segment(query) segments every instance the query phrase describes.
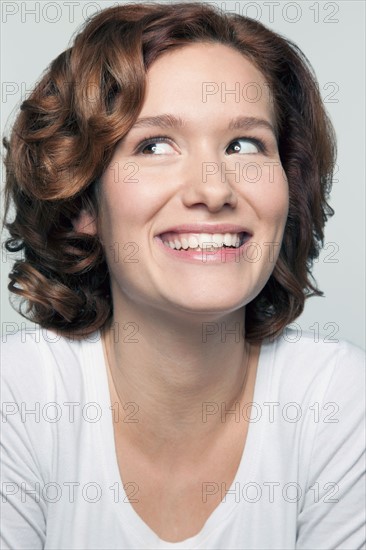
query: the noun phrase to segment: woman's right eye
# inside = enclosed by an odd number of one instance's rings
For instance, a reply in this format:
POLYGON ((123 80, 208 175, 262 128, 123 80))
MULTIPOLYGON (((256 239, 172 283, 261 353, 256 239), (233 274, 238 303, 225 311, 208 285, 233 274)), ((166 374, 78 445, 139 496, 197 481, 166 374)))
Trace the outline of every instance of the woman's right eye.
POLYGON ((172 141, 167 137, 160 136, 158 137, 144 139, 139 145, 136 151, 136 154, 149 155, 151 156, 168 154, 167 155, 174 154, 172 146, 169 142, 172 141))

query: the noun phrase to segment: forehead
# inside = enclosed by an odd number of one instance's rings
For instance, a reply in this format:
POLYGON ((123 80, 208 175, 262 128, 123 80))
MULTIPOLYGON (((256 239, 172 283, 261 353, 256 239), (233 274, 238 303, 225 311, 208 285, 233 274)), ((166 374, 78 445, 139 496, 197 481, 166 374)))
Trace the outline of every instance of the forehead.
POLYGON ((162 112, 171 112, 189 120, 193 118, 196 125, 202 124, 206 126, 211 122, 242 116, 247 116, 265 118, 275 124, 274 110, 268 83, 262 73, 240 52, 226 45, 219 44, 195 43, 164 53, 151 65, 147 73, 147 86, 144 104, 140 116, 152 115, 162 112))

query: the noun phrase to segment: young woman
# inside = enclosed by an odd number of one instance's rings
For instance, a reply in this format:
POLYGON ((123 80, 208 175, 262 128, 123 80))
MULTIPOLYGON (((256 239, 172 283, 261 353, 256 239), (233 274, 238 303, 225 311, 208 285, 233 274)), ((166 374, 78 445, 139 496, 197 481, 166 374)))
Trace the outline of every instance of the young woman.
POLYGON ((315 343, 310 332, 294 339, 285 327, 301 314, 306 296, 322 294, 311 279, 311 267, 322 245, 324 224, 333 211, 328 204, 335 154, 334 133, 323 107, 315 79, 299 49, 255 21, 198 3, 166 4, 128 4, 106 9, 91 19, 69 49, 56 58, 22 108, 6 146, 8 251, 23 251, 11 274, 9 287, 28 307, 22 312, 43 329, 29 338, 20 333, 6 340, 2 370, 2 540, 4 548, 94 549, 163 548, 257 549, 362 548, 364 541, 362 504, 363 352, 349 342, 315 343), (15 206, 15 219, 11 220, 10 204, 15 206))

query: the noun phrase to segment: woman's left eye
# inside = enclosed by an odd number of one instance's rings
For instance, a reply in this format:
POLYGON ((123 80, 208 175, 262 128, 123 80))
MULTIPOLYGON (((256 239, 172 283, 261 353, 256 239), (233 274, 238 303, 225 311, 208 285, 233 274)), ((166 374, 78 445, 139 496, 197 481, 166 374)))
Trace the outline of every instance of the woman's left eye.
POLYGON ((232 142, 229 146, 227 152, 230 148, 233 154, 248 154, 262 152, 264 148, 260 141, 252 138, 238 138, 232 142))

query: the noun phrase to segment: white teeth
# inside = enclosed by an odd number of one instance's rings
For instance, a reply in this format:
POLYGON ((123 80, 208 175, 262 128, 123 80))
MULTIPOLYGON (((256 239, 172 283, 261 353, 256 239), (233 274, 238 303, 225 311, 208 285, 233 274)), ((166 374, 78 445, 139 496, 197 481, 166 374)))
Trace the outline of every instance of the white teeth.
POLYGON ((188 240, 189 246, 191 248, 197 248, 199 245, 199 239, 195 236, 190 236, 188 240))
POLYGON ((186 250, 187 248, 188 250, 189 245, 188 241, 186 240, 188 239, 182 238, 181 241, 182 244, 182 248, 186 250))
POLYGON ((223 235, 219 234, 213 234, 212 239, 213 243, 214 243, 219 246, 218 247, 222 246, 224 242, 223 235))
POLYGON ((230 246, 238 248, 240 245, 240 235, 228 233, 222 234, 212 234, 200 233, 202 234, 189 235, 177 237, 169 241, 164 241, 164 244, 173 249, 182 249, 187 250, 188 248, 195 249, 199 247, 204 250, 223 247, 223 245, 230 246))
MULTIPOLYGON (((198 236, 198 243, 200 247, 200 248, 204 249, 212 247, 216 247, 216 243, 213 238, 215 236, 212 234, 205 234, 203 233, 198 236)), ((220 244, 217 245, 220 246, 220 244)))
POLYGON ((232 244, 232 236, 228 233, 227 232, 224 236, 224 244, 228 246, 231 246, 232 244))

